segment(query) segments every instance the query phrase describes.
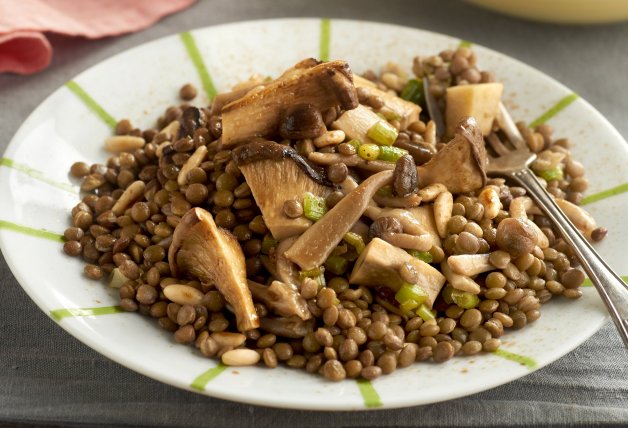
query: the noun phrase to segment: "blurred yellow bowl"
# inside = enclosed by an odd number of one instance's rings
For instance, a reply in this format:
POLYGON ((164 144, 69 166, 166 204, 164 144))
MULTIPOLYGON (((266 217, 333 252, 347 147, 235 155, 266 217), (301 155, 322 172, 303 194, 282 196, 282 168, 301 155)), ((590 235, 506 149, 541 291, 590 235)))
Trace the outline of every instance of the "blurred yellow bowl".
POLYGON ((599 24, 617 22, 628 20, 628 0, 622 0, 467 0, 468 2, 509 15, 538 21, 568 24, 599 24))

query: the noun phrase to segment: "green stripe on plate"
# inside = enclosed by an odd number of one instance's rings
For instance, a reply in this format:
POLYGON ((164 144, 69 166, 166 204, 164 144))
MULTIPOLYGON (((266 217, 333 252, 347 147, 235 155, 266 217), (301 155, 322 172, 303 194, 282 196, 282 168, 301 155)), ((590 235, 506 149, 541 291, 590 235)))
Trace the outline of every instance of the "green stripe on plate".
POLYGON ((126 312, 119 306, 104 306, 106 307, 82 308, 73 308, 69 309, 67 308, 52 310, 50 312, 50 316, 58 322, 65 318, 72 317, 95 316, 102 315, 106 315, 119 313, 126 312))
POLYGON ((0 166, 4 166, 16 170, 25 174, 35 179, 66 191, 73 194, 78 194, 78 188, 74 187, 69 183, 58 182, 45 177, 43 173, 24 164, 19 163, 12 160, 8 158, 0 158, 0 166))
POLYGON ((370 381, 365 379, 358 379, 357 384, 360 392, 363 398, 365 406, 368 408, 382 407, 382 403, 379 395, 375 389, 370 381))
POLYGON ((99 104, 77 83, 72 80, 66 83, 65 86, 73 92, 77 97, 83 101, 86 106, 90 109, 98 116, 108 125, 112 128, 115 128, 117 121, 99 104))
POLYGON ((459 47, 466 47, 468 48, 472 46, 473 44, 473 43, 467 40, 460 40, 459 47))
POLYGON ((203 373, 193 380, 193 381, 190 385, 191 388, 201 391, 204 391, 206 385, 224 371, 228 367, 221 363, 216 366, 210 369, 203 373))
POLYGON ((493 354, 511 361, 513 361, 525 366, 530 370, 535 369, 538 365, 536 361, 532 358, 521 355, 507 351, 503 349, 497 349, 493 354))
POLYGON ((585 205, 614 196, 627 192, 628 192, 628 183, 625 183, 618 186, 599 192, 589 195, 583 198, 580 205, 585 205))
POLYGON ((48 231, 44 229, 36 229, 21 225, 11 222, 3 220, 0 220, 0 229, 4 229, 16 232, 35 237, 51 240, 57 242, 64 242, 63 235, 48 231))
MULTIPOLYGON (((580 285, 584 287, 590 287, 594 285, 590 279, 591 278, 585 278, 584 282, 580 285)), ((628 283, 628 276, 621 276, 621 278, 627 285, 628 283)))
POLYGON ((320 36, 319 57, 320 61, 329 61, 330 53, 330 48, 331 26, 331 20, 327 18, 321 20, 320 27, 320 36))
POLYGON ((573 93, 566 96, 561 99, 553 106, 548 110, 529 124, 530 127, 533 128, 545 123, 550 119, 556 115, 563 110, 577 99, 580 97, 577 94, 573 93))
POLYGON ((197 71, 201 80, 204 89, 210 101, 216 96, 217 92, 211 77, 200 53, 193 35, 189 32, 180 33, 181 40, 185 47, 189 56, 197 71))

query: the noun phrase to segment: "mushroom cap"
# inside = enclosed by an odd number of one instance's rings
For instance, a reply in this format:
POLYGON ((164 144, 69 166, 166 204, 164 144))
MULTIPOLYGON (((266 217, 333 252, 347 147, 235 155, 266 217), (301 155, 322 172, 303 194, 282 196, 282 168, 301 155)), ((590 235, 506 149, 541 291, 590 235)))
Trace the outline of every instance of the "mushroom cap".
POLYGON ((466 117, 455 127, 455 136, 445 147, 435 154, 429 162, 417 168, 421 186, 433 183, 443 183, 451 193, 463 193, 475 190, 485 185, 487 180, 486 171, 488 160, 481 130, 476 120, 471 117, 466 117))

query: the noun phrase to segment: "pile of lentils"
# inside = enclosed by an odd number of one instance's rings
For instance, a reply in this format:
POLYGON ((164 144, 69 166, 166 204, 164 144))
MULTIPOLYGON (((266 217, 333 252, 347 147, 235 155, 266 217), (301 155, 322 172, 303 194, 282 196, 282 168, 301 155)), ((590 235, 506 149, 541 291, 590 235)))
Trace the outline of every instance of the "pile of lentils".
MULTIPOLYGON (((167 255, 173 232, 182 217, 191 207, 201 207, 211 212, 217 225, 231 232, 238 239, 246 258, 247 277, 266 284, 271 276, 262 263, 262 242, 270 235, 248 186, 228 151, 220 146, 221 125, 219 116, 212 116, 210 108, 200 108, 202 119, 189 126, 186 112, 198 91, 189 83, 181 88, 182 105, 169 107, 153 129, 141 130, 133 127, 129 120, 120 120, 114 133, 143 140, 142 146, 110 157, 105 164, 74 163, 70 175, 82 179, 81 191, 87 193, 72 211, 72 226, 65 231, 64 252, 85 260, 85 276, 98 281, 117 268, 126 279, 119 289, 120 305, 125 311, 136 312, 155 318, 161 328, 173 332, 175 342, 195 345, 205 357, 219 357, 233 349, 247 348, 256 351, 264 365, 272 369, 280 363, 337 381, 347 378, 373 379, 419 361, 445 362, 456 355, 470 355, 497 350, 505 329, 519 329, 540 318, 540 306, 558 295, 574 300, 582 295, 580 288, 584 278, 568 245, 560 238, 547 218, 539 214, 531 217, 547 237, 551 246, 542 250, 537 246, 517 257, 500 247, 499 224, 507 218, 511 200, 525 194, 525 190, 495 178, 488 183, 498 188, 502 208, 495 219, 485 220, 477 192, 456 196, 443 248, 434 247, 431 253, 435 266, 450 255, 490 253, 490 262, 499 269, 474 278, 481 287, 479 305, 468 310, 446 301, 441 294, 435 303, 436 318, 426 321, 418 316, 407 319, 380 302, 391 297, 383 288, 373 289, 348 284, 347 278, 326 272, 326 285, 321 288, 314 280, 306 279, 300 291, 316 321, 315 329, 300 339, 288 339, 256 330, 238 333, 233 314, 227 309, 224 298, 213 285, 171 276, 167 255), (204 297, 195 304, 179 304, 168 300, 162 289, 173 284, 184 284, 200 290, 204 297), (144 196, 118 216, 111 209, 126 188, 138 179, 145 183, 144 196), (177 179, 180 169, 198 146, 207 145, 208 157, 188 174, 186 186, 179 186, 177 179), (179 119, 186 135, 167 143, 169 135, 160 130, 179 119)), ((415 59, 413 70, 418 79, 426 75, 440 83, 429 88, 440 98, 448 85, 493 81, 492 73, 477 71, 474 53, 466 47, 453 51, 445 51, 436 56, 415 59)), ((552 139, 552 129, 544 124, 533 130, 520 124, 530 148, 537 153, 546 151, 563 153, 563 178, 547 182, 548 191, 578 204, 587 185, 582 165, 571 158, 569 139, 552 139)), ((435 138, 433 122, 426 117, 399 133, 398 142, 410 141, 422 148, 426 163, 443 144, 435 138)), ((388 63, 380 74, 370 71, 363 75, 385 90, 399 95, 410 77, 397 65, 388 63)), ((318 148, 309 140, 291 142, 304 156, 314 150, 352 154, 349 144, 318 148)), ((377 110, 383 106, 382 100, 359 91, 360 102, 377 110)), ((254 303, 259 317, 265 317, 270 312, 262 303, 254 303)), ((596 242, 604 238, 607 229, 597 228, 591 236, 596 242)))

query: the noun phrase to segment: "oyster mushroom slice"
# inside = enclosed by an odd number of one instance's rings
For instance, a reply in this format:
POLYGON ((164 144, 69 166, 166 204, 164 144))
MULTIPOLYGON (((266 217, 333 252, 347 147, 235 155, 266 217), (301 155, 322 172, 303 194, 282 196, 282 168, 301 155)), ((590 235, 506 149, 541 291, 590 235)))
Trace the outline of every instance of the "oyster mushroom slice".
POLYGON ((429 294, 425 305, 432 306, 445 282, 445 277, 438 270, 426 263, 412 256, 402 249, 394 246, 378 238, 374 238, 365 248, 356 261, 348 283, 376 287, 384 285, 396 291, 402 286, 404 282, 399 273, 400 270, 405 263, 410 263, 415 269, 419 277, 418 284, 429 294))
POLYGON ((304 217, 289 218, 284 214, 283 205, 288 200, 302 197, 304 193, 309 192, 317 196, 325 197, 331 190, 332 183, 328 181, 323 170, 312 166, 292 148, 269 141, 257 141, 241 146, 233 150, 232 155, 234 161, 240 168, 252 192, 254 198, 262 213, 263 218, 273 237, 278 240, 303 233, 307 228, 311 226, 312 222, 304 217))
POLYGON ((273 281, 270 286, 263 285, 249 280, 248 285, 253 297, 264 304, 278 315, 285 317, 297 316, 303 320, 311 319, 311 314, 304 299, 291 286, 279 281, 273 281))
POLYGON ((405 100, 397 96, 391 94, 380 89, 372 82, 360 76, 356 75, 354 77, 354 84, 357 88, 361 88, 370 97, 378 97, 384 102, 383 110, 393 113, 399 117, 401 130, 405 130, 411 122, 418 121, 421 110, 420 106, 414 103, 405 100))
POLYGON ((250 92, 244 96, 229 103, 222 108, 222 142, 224 146, 228 147, 254 137, 271 137, 276 134, 285 111, 289 106, 299 104, 310 104, 320 111, 339 106, 346 111, 355 108, 358 104, 357 94, 353 83, 352 73, 347 63, 343 61, 332 61, 309 67, 296 67, 279 78, 266 84, 258 90, 250 92))
POLYGON ((228 232, 217 227, 210 213, 200 208, 193 208, 184 215, 174 231, 172 243, 169 248, 168 257, 171 271, 174 276, 181 274, 188 274, 197 278, 203 283, 214 284, 232 308, 236 316, 237 326, 240 331, 252 330, 259 327, 259 321, 246 280, 245 259, 240 246, 236 239, 228 232))
POLYGON ((429 162, 417 168, 421 187, 434 183, 442 183, 451 193, 463 193, 475 190, 485 185, 487 180, 486 169, 488 160, 481 130, 474 118, 468 117, 460 122, 456 128, 454 137, 445 147, 435 154, 429 162))
POLYGON ((306 230, 285 253, 286 258, 297 264, 304 270, 313 269, 323 264, 344 236, 360 218, 369 205, 373 196, 378 189, 392 181, 393 171, 382 171, 367 178, 356 188, 349 193, 319 220, 306 230))

